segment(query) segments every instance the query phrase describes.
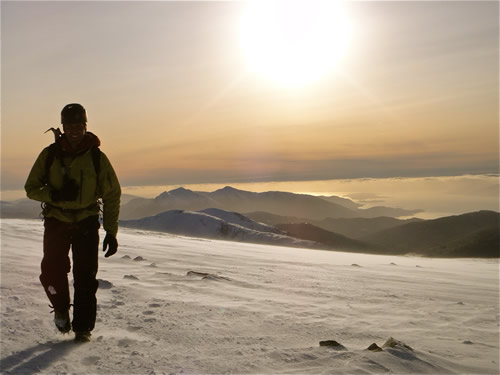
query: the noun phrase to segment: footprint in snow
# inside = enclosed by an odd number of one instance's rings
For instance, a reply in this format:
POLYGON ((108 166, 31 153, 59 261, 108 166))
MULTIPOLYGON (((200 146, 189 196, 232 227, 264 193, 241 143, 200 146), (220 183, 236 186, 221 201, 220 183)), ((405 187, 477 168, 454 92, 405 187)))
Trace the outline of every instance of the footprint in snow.
POLYGON ((135 343, 137 341, 130 339, 126 338, 124 339, 120 339, 118 342, 118 346, 121 347, 127 347, 131 344, 135 343))
POLYGON ((87 366, 96 364, 100 359, 100 357, 96 356, 89 356, 84 358, 83 358, 81 362, 83 365, 87 366))
POLYGON ((128 326, 127 329, 127 331, 131 332, 135 332, 142 329, 142 327, 138 326, 128 326))

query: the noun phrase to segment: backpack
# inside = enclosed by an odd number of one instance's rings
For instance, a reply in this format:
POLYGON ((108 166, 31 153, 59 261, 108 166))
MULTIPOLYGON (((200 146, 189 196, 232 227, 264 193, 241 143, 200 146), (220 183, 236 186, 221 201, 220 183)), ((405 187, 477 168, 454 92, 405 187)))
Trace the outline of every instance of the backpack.
MULTIPOLYGON (((47 183, 50 168, 53 162, 56 157, 62 159, 59 149, 57 147, 56 143, 52 143, 48 149, 48 153, 45 165, 45 179, 47 183)), ((96 173, 96 176, 99 176, 100 170, 100 162, 101 152, 99 148, 95 146, 91 148, 92 158, 94 169, 96 173)), ((98 177, 97 180, 98 182, 98 177)))

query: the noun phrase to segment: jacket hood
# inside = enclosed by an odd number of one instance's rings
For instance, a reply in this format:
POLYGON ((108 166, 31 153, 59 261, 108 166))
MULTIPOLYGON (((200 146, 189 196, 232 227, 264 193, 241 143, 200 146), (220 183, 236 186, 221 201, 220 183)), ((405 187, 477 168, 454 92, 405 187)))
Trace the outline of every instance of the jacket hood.
POLYGON ((73 148, 63 133, 56 141, 57 146, 58 146, 64 155, 73 156, 82 154, 86 152, 93 147, 99 147, 101 143, 99 139, 96 135, 91 132, 87 131, 83 139, 78 145, 76 149, 73 148))

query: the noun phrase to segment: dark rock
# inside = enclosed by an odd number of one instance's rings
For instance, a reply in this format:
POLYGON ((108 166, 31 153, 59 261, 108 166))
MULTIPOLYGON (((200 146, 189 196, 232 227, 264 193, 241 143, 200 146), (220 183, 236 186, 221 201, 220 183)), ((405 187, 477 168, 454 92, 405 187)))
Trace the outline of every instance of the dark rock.
POLYGON ((203 277, 207 277, 209 274, 210 273, 206 273, 194 271, 188 271, 186 275, 189 276, 203 277))
POLYGON ((386 348, 388 347, 393 348, 397 346, 399 346, 412 351, 414 350, 408 345, 400 341, 393 338, 394 337, 389 337, 383 345, 382 348, 386 348))
POLYGON ((208 275, 203 277, 202 279, 205 280, 224 281, 231 281, 231 279, 227 277, 220 276, 212 274, 208 274, 208 275))
POLYGON ((194 271, 188 271, 187 274, 187 276, 201 277, 203 281, 204 280, 224 281, 231 281, 231 279, 229 278, 213 274, 200 272, 194 271))
POLYGON ((379 352, 384 350, 375 343, 372 344, 366 349, 374 352, 379 352))
POLYGON ((113 286, 114 285, 110 282, 106 280, 100 279, 98 279, 98 288, 101 289, 111 289, 113 286))
POLYGON ((336 350, 347 350, 343 345, 334 340, 327 340, 323 341, 320 341, 319 344, 320 346, 324 346, 332 348, 336 350))

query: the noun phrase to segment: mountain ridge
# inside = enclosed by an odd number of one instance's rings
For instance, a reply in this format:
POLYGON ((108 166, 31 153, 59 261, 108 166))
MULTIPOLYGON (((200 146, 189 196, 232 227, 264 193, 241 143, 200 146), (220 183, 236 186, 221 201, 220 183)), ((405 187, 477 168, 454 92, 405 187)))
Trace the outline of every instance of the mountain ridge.
POLYGON ((382 211, 387 212, 391 216, 409 216, 422 210, 410 210, 398 208, 382 207, 362 209, 356 203, 345 198, 333 197, 320 197, 304 194, 276 191, 261 192, 259 193, 236 189, 230 186, 226 186, 213 192, 196 192, 181 187, 161 194, 154 198, 140 198, 132 200, 121 207, 121 218, 125 220, 138 219, 142 217, 151 216, 169 210, 180 209, 198 211, 209 208, 218 208, 226 211, 239 212, 264 211, 283 216, 293 216, 306 217, 310 220, 318 220, 330 217, 337 218, 372 217, 382 211))
POLYGON ((220 211, 212 212, 216 215, 224 217, 224 219, 205 212, 197 212, 185 210, 169 210, 156 215, 134 220, 120 220, 120 226, 130 228, 165 232, 173 234, 200 238, 217 239, 273 245, 310 248, 319 248, 315 242, 303 240, 288 236, 287 234, 272 227, 254 222, 240 214, 220 211))
POLYGON ((312 220, 305 218, 275 215, 267 212, 249 212, 244 214, 253 220, 265 223, 269 225, 290 224, 310 223, 318 227, 328 231, 343 235, 352 239, 358 239, 369 234, 372 234, 382 230, 387 229, 415 221, 423 221, 423 219, 411 218, 413 219, 399 219, 390 217, 360 218, 327 218, 320 220, 312 220))
POLYGON ((374 246, 370 244, 355 240, 334 232, 328 231, 308 223, 297 223, 295 224, 283 224, 277 225, 277 228, 284 230, 289 234, 301 239, 313 241, 325 245, 325 249, 331 250, 365 252, 374 253, 374 246))
POLYGON ((467 256, 500 257, 500 213, 487 210, 482 210, 474 212, 418 222, 413 222, 385 230, 360 238, 360 240, 388 249, 394 254, 412 253, 430 256, 463 256, 464 250, 468 249, 467 256), (484 243, 487 247, 482 247, 480 243, 484 243))

